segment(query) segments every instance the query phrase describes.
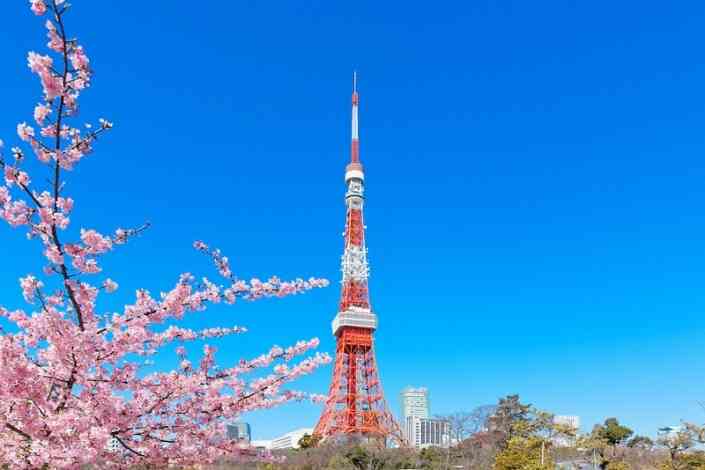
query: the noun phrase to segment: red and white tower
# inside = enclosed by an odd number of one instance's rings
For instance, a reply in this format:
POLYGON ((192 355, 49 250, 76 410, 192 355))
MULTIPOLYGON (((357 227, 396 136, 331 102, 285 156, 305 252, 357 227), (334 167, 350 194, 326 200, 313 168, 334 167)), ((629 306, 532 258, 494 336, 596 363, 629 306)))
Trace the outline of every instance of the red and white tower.
POLYGON ((333 333, 337 340, 336 356, 332 381, 324 410, 313 434, 324 439, 332 437, 355 436, 382 440, 391 439, 401 444, 403 439, 400 429, 387 406, 379 378, 374 352, 373 334, 377 327, 377 318, 371 309, 368 286, 369 271, 365 241, 365 229, 363 217, 363 200, 364 174, 359 155, 358 118, 358 105, 359 99, 356 87, 356 74, 353 78, 351 160, 345 171, 346 195, 346 222, 344 235, 345 245, 342 260, 342 290, 339 310, 332 324, 333 333))

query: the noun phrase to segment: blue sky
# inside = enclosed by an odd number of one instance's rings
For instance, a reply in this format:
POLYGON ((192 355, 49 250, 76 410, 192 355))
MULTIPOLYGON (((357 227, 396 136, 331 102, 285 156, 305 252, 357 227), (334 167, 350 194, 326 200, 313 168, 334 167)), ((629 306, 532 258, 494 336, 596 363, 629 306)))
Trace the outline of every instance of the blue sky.
MULTIPOLYGON (((77 199, 73 228, 94 227, 104 231, 149 220, 155 225, 147 235, 107 258, 106 272, 122 285, 105 310, 116 309, 138 286, 165 291, 182 271, 211 275, 212 269, 189 245, 200 238, 228 253, 239 276, 324 276, 337 283, 305 296, 215 309, 186 321, 192 327, 239 324, 251 329, 247 335, 218 342, 222 364, 306 337, 321 337, 321 351, 335 351, 329 325, 336 308, 344 216, 343 173, 349 150, 351 70, 359 70, 361 99, 361 153, 367 174, 366 218, 372 271, 371 296, 381 322, 376 338, 381 376, 391 408, 398 413, 398 393, 405 385, 428 386, 434 414, 469 409, 511 393, 554 413, 581 415, 585 429, 612 415, 644 434, 682 419, 705 421, 697 400, 705 400, 703 348, 705 325, 705 163, 705 64, 701 42, 705 9, 703 2, 523 2, 478 0, 474 2, 185 2, 75 2, 67 28, 84 43, 96 72, 93 88, 83 96, 83 118, 109 117, 117 127, 69 179, 68 191, 77 199)), ((28 120, 41 90, 25 65, 26 50, 44 47, 44 28, 20 0, 6 3, 0 22, 0 88, 3 92, 0 137, 13 146, 16 122, 28 120)), ((5 305, 20 306, 17 277, 41 269, 41 255, 7 226, 0 233, 3 249, 0 296, 5 305)), ((256 437, 268 437, 316 422, 320 409, 312 405, 293 405, 247 416, 256 437)), ((329 367, 299 383, 306 390, 326 392, 332 371, 329 367)), ((168 367, 174 360, 164 357, 156 367, 168 367)))

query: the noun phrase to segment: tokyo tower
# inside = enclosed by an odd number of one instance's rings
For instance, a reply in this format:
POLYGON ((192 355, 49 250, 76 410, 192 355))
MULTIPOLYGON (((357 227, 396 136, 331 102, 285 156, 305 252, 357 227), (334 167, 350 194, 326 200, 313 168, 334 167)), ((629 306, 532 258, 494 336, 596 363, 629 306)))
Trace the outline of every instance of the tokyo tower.
POLYGON ((342 258, 342 290, 338 313, 332 323, 332 329, 337 342, 333 376, 324 410, 314 430, 314 435, 322 439, 348 437, 366 438, 382 442, 391 440, 401 445, 404 441, 400 429, 386 404, 375 359, 373 335, 378 323, 370 304, 368 285, 369 270, 365 240, 365 228, 363 216, 363 205, 364 171, 359 159, 358 108, 359 99, 355 73, 353 77, 351 158, 345 173, 346 195, 346 221, 344 235, 344 252, 342 258))

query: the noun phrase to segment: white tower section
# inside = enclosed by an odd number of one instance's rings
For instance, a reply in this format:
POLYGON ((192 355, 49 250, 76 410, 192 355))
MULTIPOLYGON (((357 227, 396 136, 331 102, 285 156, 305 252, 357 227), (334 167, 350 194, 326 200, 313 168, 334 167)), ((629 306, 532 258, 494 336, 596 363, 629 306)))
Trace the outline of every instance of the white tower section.
MULTIPOLYGON (((369 273, 369 265, 367 259, 367 250, 363 237, 361 245, 347 243, 341 261, 342 283, 367 284, 369 273)), ((337 335, 340 328, 347 326, 376 330, 378 325, 377 316, 368 308, 350 306, 344 311, 339 311, 332 323, 333 334, 337 335)), ((362 212, 363 206, 364 174, 359 169, 360 177, 355 176, 351 171, 346 171, 346 181, 347 185, 346 202, 348 214, 355 210, 362 212)))

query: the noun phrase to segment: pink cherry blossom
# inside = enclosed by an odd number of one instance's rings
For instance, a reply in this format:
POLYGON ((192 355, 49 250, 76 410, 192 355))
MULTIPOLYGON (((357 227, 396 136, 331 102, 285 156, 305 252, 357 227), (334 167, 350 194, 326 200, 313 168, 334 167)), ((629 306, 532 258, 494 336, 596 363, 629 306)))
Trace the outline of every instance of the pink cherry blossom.
POLYGON ((59 265, 64 263, 64 259, 62 254, 56 246, 53 245, 46 248, 44 253, 46 258, 53 263, 59 265))
POLYGON ((34 152, 38 159, 39 160, 44 163, 48 163, 52 158, 52 153, 50 152, 38 145, 33 145, 32 148, 34 152))
POLYGON ((57 77, 50 74, 42 75, 42 84, 44 88, 45 95, 47 100, 52 100, 62 94, 64 90, 61 80, 57 77))
POLYGON ((79 47, 81 46, 75 48, 73 52, 70 56, 70 59, 73 67, 78 70, 83 71, 87 70, 89 65, 89 60, 84 51, 83 47, 79 47))
POLYGON ((29 275, 25 277, 20 279, 20 283, 23 293, 24 299, 29 303, 34 303, 34 298, 37 293, 44 285, 33 276, 29 275))
POLYGON ((4 169, 4 175, 5 181, 8 186, 12 186, 13 184, 17 182, 17 172, 15 168, 11 166, 7 165, 6 165, 4 169))
POLYGON ((34 129, 30 126, 23 122, 17 126, 17 133, 21 140, 26 141, 30 141, 34 134, 34 129))
POLYGON ((100 234, 94 230, 89 230, 81 229, 81 241, 85 244, 87 253, 96 254, 104 253, 112 249, 112 241, 111 239, 100 234))
POLYGON ((56 52, 62 52, 64 47, 64 42, 58 33, 56 28, 51 20, 47 20, 45 24, 48 31, 47 36, 49 37, 49 41, 47 47, 52 50, 56 52))
POLYGON ((35 107, 34 114, 34 118, 38 125, 42 125, 47 117, 51 112, 51 107, 45 104, 39 104, 35 107))
POLYGON ((67 214, 71 212, 73 208, 74 202, 72 198, 67 198, 59 197, 57 200, 57 206, 67 214))
POLYGON ((31 217, 32 213, 31 209, 23 199, 18 201, 12 201, 4 204, 2 212, 0 214, 0 218, 5 219, 11 227, 16 227, 27 224, 31 217))
POLYGON ((18 171, 16 175, 16 179, 17 183, 21 185, 26 187, 30 183, 30 179, 28 174, 26 172, 22 171, 18 171))
POLYGON ((28 52, 28 65, 33 72, 41 76, 41 75, 46 73, 50 73, 50 70, 53 65, 53 60, 51 57, 38 54, 34 52, 28 52))
POLYGON ((55 75, 52 70, 53 60, 48 56, 44 56, 31 52, 28 55, 28 65, 33 72, 39 75, 44 91, 46 100, 52 100, 64 92, 63 82, 61 77, 55 75))
POLYGON ((44 137, 54 137, 57 135, 57 131, 55 126, 51 125, 44 127, 40 129, 40 135, 44 137))
POLYGON ((111 293, 116 291, 118 287, 118 284, 114 281, 109 278, 103 282, 103 286, 105 290, 107 293, 111 293))
POLYGON ((91 228, 81 229, 77 238, 69 217, 75 202, 66 192, 77 185, 65 184, 70 170, 83 163, 99 136, 114 127, 111 122, 101 118, 94 127, 72 124, 79 108, 79 98, 93 78, 89 60, 78 41, 65 37, 65 1, 30 0, 31 11, 40 16, 50 10, 52 21, 47 22, 50 56, 29 52, 27 63, 42 85, 44 101, 33 109, 38 132, 24 122, 17 126, 18 136, 56 176, 46 180, 44 170, 30 178, 22 148, 12 147, 13 162, 1 161, 5 185, 0 185, 0 216, 9 226, 22 229, 44 255, 43 275, 51 277, 44 281, 30 274, 20 279, 20 292, 29 306, 28 311, 0 308, 0 317, 15 324, 10 333, 0 330, 0 415, 4 418, 0 462, 11 469, 43 468, 76 469, 91 466, 97 468, 171 468, 208 464, 225 456, 232 458, 252 451, 239 443, 224 441, 224 422, 256 410, 319 396, 288 388, 293 381, 332 361, 329 355, 312 352, 320 344, 315 338, 284 347, 274 346, 262 355, 217 367, 217 347, 207 343, 199 353, 190 355, 183 345, 189 342, 212 342, 248 331, 242 326, 212 327, 198 330, 177 326, 182 317, 206 310, 211 304, 235 303, 238 297, 250 300, 299 294, 328 284, 317 278, 284 281, 275 276, 247 281, 235 276, 228 256, 200 241, 193 245, 211 258, 222 283, 185 272, 177 278, 172 288, 154 290, 138 289, 129 304, 116 309, 112 304, 102 305, 106 295, 119 287, 110 277, 91 285, 91 275, 101 272, 103 257, 144 232, 150 223, 134 228, 119 228, 110 236, 91 228), (144 367, 158 351, 175 345, 179 364, 174 370, 147 372, 144 367), (109 452, 105 445, 114 439, 121 451, 109 452), (47 122, 52 110, 57 110, 55 123, 47 122))
POLYGON ((72 258, 72 266, 80 272, 86 274, 95 274, 101 272, 101 269, 96 260, 92 258, 88 258, 83 256, 77 256, 72 258))
POLYGON ((45 14, 47 9, 46 5, 43 0, 30 0, 31 6, 31 10, 38 16, 40 16, 45 14))

